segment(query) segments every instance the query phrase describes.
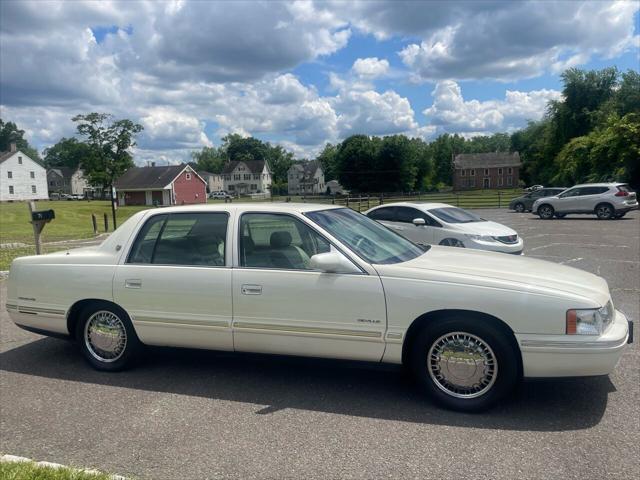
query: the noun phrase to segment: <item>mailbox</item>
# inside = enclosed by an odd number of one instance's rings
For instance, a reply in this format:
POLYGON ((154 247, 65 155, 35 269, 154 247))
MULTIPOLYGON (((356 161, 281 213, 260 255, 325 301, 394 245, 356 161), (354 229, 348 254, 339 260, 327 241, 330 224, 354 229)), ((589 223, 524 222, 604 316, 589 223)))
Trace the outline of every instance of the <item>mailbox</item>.
POLYGON ((49 210, 38 211, 34 211, 31 213, 32 221, 45 221, 47 222, 52 220, 55 219, 55 213, 53 209, 49 209, 49 210))

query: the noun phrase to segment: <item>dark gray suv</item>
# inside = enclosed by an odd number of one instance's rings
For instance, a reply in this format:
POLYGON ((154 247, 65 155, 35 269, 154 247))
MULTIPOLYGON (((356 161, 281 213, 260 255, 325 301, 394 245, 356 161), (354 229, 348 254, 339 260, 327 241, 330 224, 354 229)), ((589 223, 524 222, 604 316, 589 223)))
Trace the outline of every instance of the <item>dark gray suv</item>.
POLYGON ((557 195, 567 189, 564 187, 546 187, 534 191, 512 200, 509 205, 509 209, 514 210, 520 213, 527 211, 532 211, 532 206, 535 201, 541 198, 557 195))

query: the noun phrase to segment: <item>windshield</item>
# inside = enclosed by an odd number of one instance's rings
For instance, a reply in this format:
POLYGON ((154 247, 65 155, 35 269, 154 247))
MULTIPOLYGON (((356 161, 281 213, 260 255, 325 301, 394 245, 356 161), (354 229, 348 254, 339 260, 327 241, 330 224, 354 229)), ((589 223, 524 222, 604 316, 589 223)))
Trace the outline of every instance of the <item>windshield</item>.
POLYGON ((371 219, 350 209, 334 209, 311 212, 306 213, 306 216, 348 246, 363 259, 372 264, 389 264, 407 261, 417 257, 424 253, 423 249, 371 219))
POLYGON ((487 221, 480 217, 466 210, 454 207, 447 207, 445 208, 438 208, 429 210, 430 213, 445 222, 450 223, 466 223, 487 221))

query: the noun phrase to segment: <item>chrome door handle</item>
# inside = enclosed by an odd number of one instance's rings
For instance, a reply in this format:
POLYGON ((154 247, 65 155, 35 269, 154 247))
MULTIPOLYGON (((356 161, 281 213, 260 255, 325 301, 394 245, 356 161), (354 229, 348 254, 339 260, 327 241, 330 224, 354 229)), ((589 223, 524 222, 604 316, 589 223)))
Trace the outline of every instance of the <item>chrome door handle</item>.
POLYGON ((126 280, 125 281, 125 288, 138 289, 142 288, 142 281, 139 279, 128 279, 126 280))
POLYGON ((245 295, 260 295, 262 292, 262 286, 258 285, 250 285, 246 284, 241 286, 241 293, 245 295))

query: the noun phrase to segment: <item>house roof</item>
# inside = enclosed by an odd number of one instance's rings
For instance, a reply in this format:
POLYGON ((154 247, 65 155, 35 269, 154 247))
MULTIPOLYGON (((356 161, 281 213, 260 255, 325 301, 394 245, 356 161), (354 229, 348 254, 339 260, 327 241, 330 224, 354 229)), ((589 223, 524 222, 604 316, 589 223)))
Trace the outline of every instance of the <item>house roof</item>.
POLYGON ((481 168, 504 167, 517 167, 522 166, 518 152, 493 152, 491 153, 465 154, 459 154, 454 157, 454 168, 481 168))
POLYGON ((33 159, 20 150, 15 150, 17 151, 10 151, 0 152, 0 163, 2 163, 10 158, 15 154, 19 153, 28 158, 38 165, 42 166, 41 162, 37 160, 33 159))
POLYGON ((233 173, 237 166, 241 163, 245 164, 251 173, 257 174, 262 173, 265 166, 265 160, 254 160, 250 161, 232 161, 225 164, 222 174, 228 174, 233 173))
POLYGON ((308 180, 312 179, 316 172, 320 167, 319 161, 312 160, 314 161, 308 161, 299 163, 292 165, 291 169, 299 170, 303 175, 303 180, 308 180))
POLYGON ((208 171, 200 170, 198 170, 197 172, 201 177, 216 176, 221 174, 219 174, 213 173, 208 171))
POLYGON ((55 167, 57 168, 52 168, 47 171, 51 171, 55 172, 58 175, 64 178, 65 178, 69 179, 74 174, 75 170, 72 169, 67 167, 55 167))
POLYGON ((183 164, 178 165, 141 167, 133 167, 128 170, 113 183, 115 187, 122 190, 129 189, 163 188, 172 182, 188 165, 183 164))

